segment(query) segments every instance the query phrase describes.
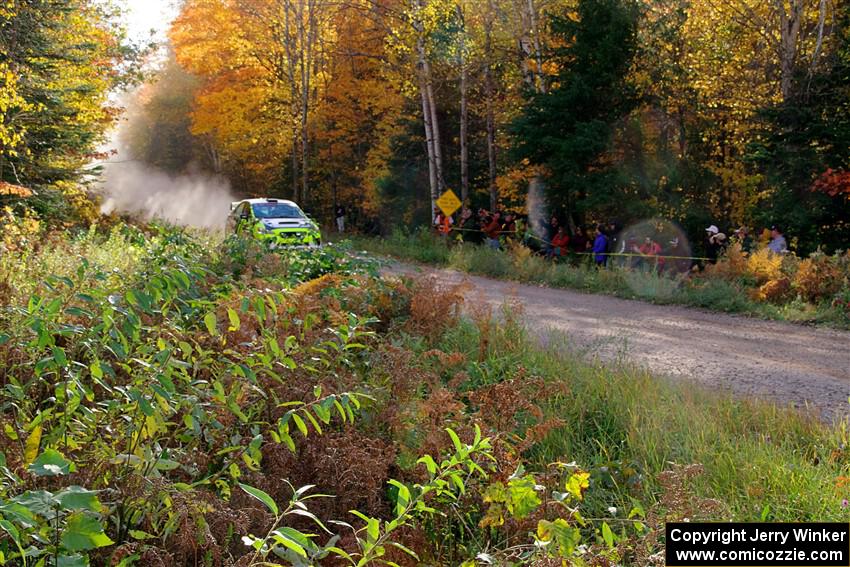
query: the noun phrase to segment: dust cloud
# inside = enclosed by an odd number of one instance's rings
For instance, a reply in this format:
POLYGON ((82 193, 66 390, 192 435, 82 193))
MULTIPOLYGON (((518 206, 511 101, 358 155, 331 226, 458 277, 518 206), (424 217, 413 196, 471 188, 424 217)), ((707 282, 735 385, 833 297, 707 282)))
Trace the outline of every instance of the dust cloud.
POLYGON ((545 186, 538 176, 530 181, 527 199, 527 208, 529 224, 533 232, 537 237, 546 239, 548 232, 548 223, 550 218, 548 215, 548 209, 544 194, 545 186))
POLYGON ((118 156, 104 164, 104 171, 99 187, 103 200, 101 211, 106 214, 114 212, 138 215, 148 220, 159 219, 178 225, 215 229, 224 228, 231 202, 237 200, 231 191, 229 182, 223 177, 197 172, 173 175, 138 161, 123 159, 120 150, 118 156))

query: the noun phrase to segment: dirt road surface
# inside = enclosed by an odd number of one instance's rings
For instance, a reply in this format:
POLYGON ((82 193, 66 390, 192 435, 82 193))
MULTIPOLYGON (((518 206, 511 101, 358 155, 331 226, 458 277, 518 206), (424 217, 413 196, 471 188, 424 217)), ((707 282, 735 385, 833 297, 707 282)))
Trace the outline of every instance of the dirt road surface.
POLYGON ((644 366, 656 374, 695 381, 708 388, 724 390, 737 395, 760 398, 815 411, 828 421, 850 416, 850 332, 825 329, 755 319, 675 306, 662 306, 604 296, 518 284, 462 274, 455 271, 416 267, 395 263, 386 269, 391 273, 434 274, 441 282, 452 283, 467 280, 473 285, 467 295, 498 307, 513 296, 523 304, 529 329, 539 332, 542 340, 553 331, 565 333, 577 351, 607 362, 625 360, 644 366))

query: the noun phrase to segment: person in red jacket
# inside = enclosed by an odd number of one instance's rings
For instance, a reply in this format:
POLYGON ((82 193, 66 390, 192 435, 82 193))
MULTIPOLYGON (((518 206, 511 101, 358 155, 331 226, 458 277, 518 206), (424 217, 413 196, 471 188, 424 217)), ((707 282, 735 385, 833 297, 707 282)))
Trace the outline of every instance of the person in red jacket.
POLYGON ((502 230, 501 213, 497 211, 491 214, 489 220, 484 225, 483 231, 486 237, 486 242, 488 246, 494 249, 500 249, 500 243, 499 238, 502 230))
POLYGON ((658 270, 663 269, 663 260, 659 257, 661 253, 661 246, 650 237, 646 237, 643 243, 638 248, 637 252, 644 257, 642 264, 652 269, 658 270))
POLYGON ((547 252, 547 257, 551 258, 567 256, 568 251, 568 246, 570 238, 563 225, 560 225, 551 242, 551 244, 547 252))

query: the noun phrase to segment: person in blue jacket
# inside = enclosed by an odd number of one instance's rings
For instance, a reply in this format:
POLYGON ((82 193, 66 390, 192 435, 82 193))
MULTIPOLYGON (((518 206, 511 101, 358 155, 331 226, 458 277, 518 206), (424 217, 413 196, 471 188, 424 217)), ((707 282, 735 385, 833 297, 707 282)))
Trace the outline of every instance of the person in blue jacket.
POLYGON ((604 267, 607 261, 608 237, 606 236, 604 231, 605 227, 601 224, 597 226, 596 235, 592 250, 595 262, 598 267, 604 267))

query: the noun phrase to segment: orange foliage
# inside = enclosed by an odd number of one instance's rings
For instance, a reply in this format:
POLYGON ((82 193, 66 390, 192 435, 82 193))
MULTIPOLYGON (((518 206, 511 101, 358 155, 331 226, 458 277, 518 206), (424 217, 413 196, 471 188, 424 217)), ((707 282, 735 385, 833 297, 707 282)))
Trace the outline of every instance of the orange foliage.
POLYGON ((850 172, 842 169, 835 170, 829 167, 825 172, 821 174, 812 186, 812 191, 821 192, 833 197, 844 195, 846 199, 850 200, 850 172))

